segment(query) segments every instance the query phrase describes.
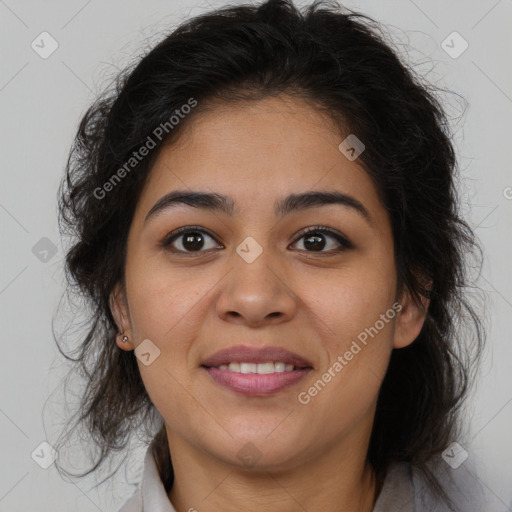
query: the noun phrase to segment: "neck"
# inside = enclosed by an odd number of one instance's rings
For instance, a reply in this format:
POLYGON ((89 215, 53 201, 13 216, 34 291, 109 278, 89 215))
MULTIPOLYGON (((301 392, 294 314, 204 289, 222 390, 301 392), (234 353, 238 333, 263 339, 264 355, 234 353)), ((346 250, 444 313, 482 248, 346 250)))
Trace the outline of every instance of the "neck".
POLYGON ((330 447, 322 454, 314 459, 304 460, 293 468, 278 471, 245 469, 227 463, 194 448, 168 432, 172 453, 174 484, 169 494, 169 498, 177 512, 196 511, 205 512, 250 510, 256 512, 295 512, 299 510, 321 510, 325 512, 372 512, 378 493, 375 475, 371 467, 365 461, 366 445, 359 443, 347 444, 337 447, 330 447))

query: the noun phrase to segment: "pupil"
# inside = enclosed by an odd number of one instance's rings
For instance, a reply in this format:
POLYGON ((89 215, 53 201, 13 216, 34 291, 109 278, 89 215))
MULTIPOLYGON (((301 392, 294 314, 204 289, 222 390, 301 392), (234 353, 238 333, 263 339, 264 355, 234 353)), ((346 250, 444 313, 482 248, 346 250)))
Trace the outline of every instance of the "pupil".
POLYGON ((200 249, 202 246, 204 242, 201 234, 196 232, 194 232, 187 234, 184 238, 183 245, 187 250, 191 250, 200 249))
POLYGON ((304 244, 307 249, 309 244, 313 251, 314 250, 322 250, 325 246, 325 240, 323 240, 323 236, 321 235, 311 235, 306 238, 305 239, 304 244), (307 243, 309 240, 314 240, 316 241, 312 244, 307 243))

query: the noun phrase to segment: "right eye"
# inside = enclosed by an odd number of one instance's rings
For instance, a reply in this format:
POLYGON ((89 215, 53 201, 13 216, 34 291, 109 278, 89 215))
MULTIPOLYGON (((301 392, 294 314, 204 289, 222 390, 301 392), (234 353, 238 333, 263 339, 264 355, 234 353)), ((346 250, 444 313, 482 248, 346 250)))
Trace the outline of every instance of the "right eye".
MULTIPOLYGON (((174 253, 189 254, 204 252, 205 238, 209 238, 215 241, 215 238, 202 228, 195 226, 185 226, 174 231, 167 235, 161 245, 174 253), (176 240, 178 243, 174 245, 176 240), (177 244, 180 247, 176 247, 177 244)), ((212 247, 206 248, 208 250, 212 248, 220 248, 217 242, 217 245, 213 244, 212 247)))

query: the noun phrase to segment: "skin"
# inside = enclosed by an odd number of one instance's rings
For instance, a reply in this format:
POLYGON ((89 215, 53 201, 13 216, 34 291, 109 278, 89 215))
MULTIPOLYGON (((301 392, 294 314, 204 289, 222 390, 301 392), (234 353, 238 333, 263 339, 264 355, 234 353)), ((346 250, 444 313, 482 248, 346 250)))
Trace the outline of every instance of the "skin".
MULTIPOLYGON (((337 149, 342 139, 328 118, 300 100, 282 96, 243 104, 222 105, 193 119, 176 143, 161 150, 138 203, 128 239, 124 289, 120 282, 110 296, 115 322, 130 341, 117 343, 122 350, 132 350, 149 338, 161 353, 148 367, 137 360, 144 385, 165 422, 176 480, 168 496, 177 511, 286 511, 307 510, 371 512, 378 494, 373 471, 365 461, 378 393, 392 350, 412 343, 423 326, 425 313, 406 294, 398 297, 392 234, 389 217, 368 174, 354 161, 350 161, 337 149), (238 344, 285 347, 312 362, 313 369, 300 383, 267 397, 248 397, 219 386, 199 365, 218 350, 238 344), (369 211, 371 222, 351 207, 325 205, 291 213, 282 219, 274 216, 274 202, 286 195, 314 190, 337 190, 355 197, 369 211), (231 195, 239 209, 233 216, 182 205, 170 208, 144 222, 147 213, 162 196, 179 188, 231 195), (397 300, 403 309, 306 405, 299 403, 297 394, 310 388, 364 330, 376 322, 397 300), (181 255, 160 244, 171 232, 183 226, 201 226, 216 238, 204 234, 204 248, 181 255), (319 233, 326 245, 319 252, 310 248, 299 231, 318 224, 343 233, 355 247, 334 253, 340 245, 331 235, 319 233), (235 250, 250 235, 264 250, 250 265, 235 250), (260 457, 248 468, 236 455, 246 444, 260 457)), ((175 250, 186 251, 183 235, 172 242, 175 250)))

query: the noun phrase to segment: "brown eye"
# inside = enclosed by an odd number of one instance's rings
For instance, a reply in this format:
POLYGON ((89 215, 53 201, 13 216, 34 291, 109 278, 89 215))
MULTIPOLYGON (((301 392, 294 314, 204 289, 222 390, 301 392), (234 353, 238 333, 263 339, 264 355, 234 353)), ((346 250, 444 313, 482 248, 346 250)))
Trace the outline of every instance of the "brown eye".
POLYGON ((208 242, 209 239, 215 241, 215 239, 203 229, 191 226, 181 228, 173 232, 162 242, 162 246, 169 248, 172 252, 185 253, 204 252, 207 250, 214 248, 219 248, 218 242, 213 244, 208 242))
MULTIPOLYGON (((191 254, 205 252, 211 249, 219 248, 223 248, 212 235, 202 228, 194 226, 187 226, 178 229, 169 234, 164 240, 161 245, 174 253, 181 254, 191 254)), ((342 234, 331 229, 321 226, 307 228, 295 243, 296 245, 299 240, 303 240, 304 249, 298 249, 308 252, 315 252, 323 254, 327 254, 338 253, 354 247, 352 243, 342 234)))
POLYGON ((304 240, 303 244, 305 248, 304 250, 308 252, 323 252, 327 253, 331 252, 340 252, 354 247, 352 243, 342 234, 322 226, 308 228, 303 232, 298 240, 304 240), (324 249, 329 245, 325 240, 330 238, 334 239, 338 246, 337 248, 335 243, 333 248, 332 245, 325 250, 324 249))

